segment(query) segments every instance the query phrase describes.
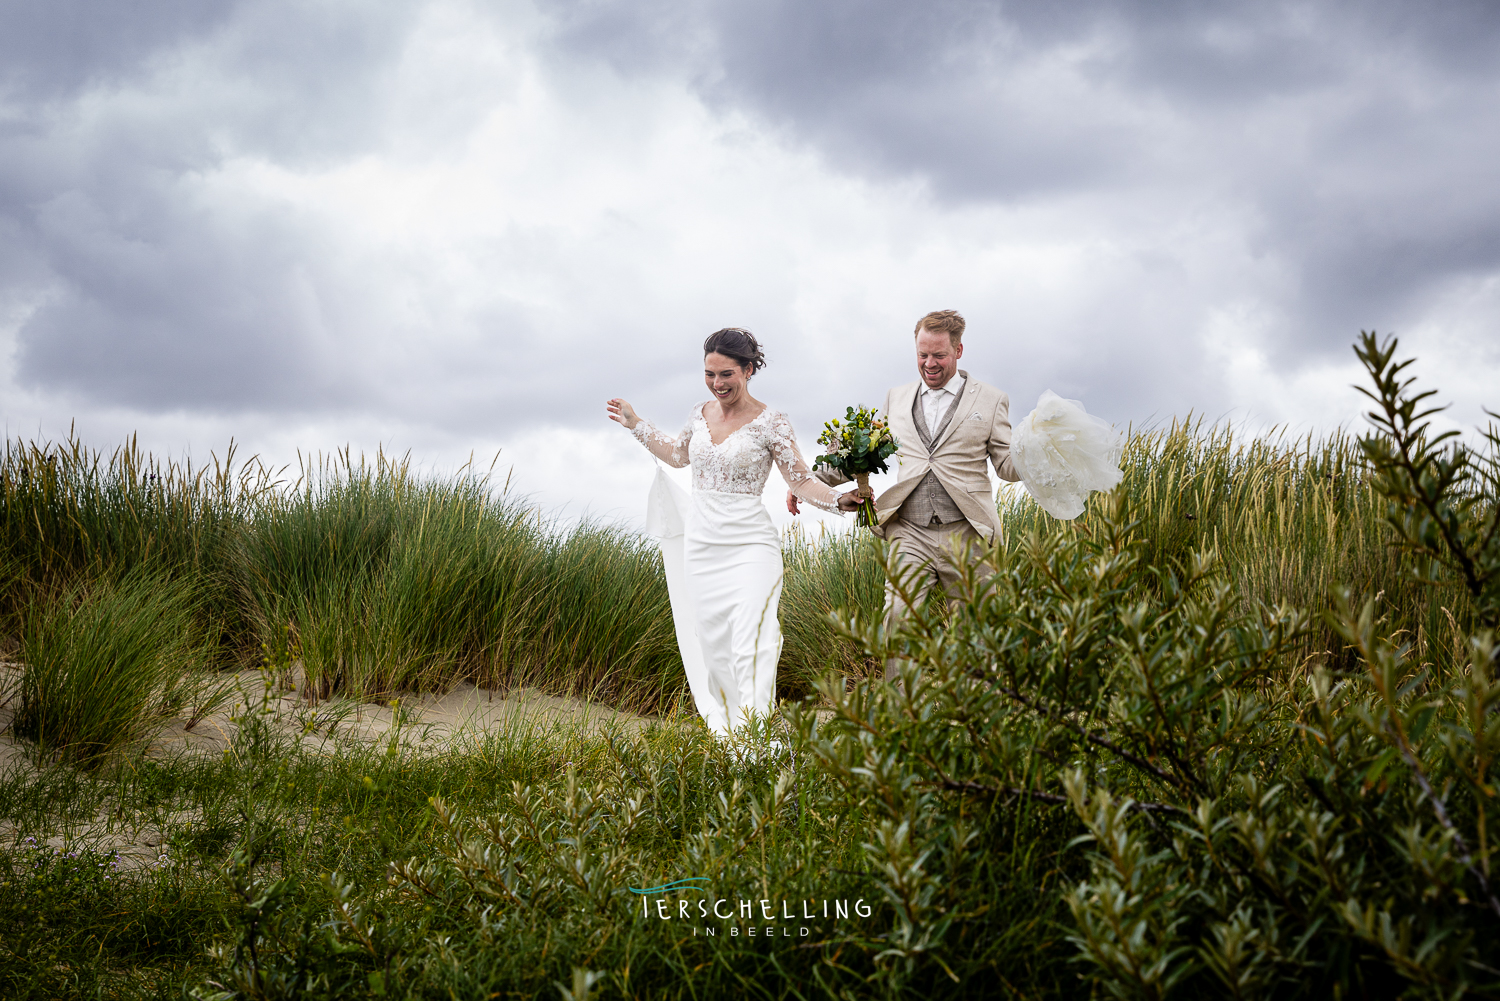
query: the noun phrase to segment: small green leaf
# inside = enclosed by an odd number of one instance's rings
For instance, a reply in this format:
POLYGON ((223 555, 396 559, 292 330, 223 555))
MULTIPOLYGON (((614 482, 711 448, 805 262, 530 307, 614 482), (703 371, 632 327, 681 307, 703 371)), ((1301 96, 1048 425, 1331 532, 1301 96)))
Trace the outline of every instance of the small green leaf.
POLYGON ((1381 775, 1386 769, 1398 757, 1398 750, 1393 747, 1385 750, 1376 760, 1365 773, 1363 784, 1366 789, 1372 787, 1379 779, 1381 775))

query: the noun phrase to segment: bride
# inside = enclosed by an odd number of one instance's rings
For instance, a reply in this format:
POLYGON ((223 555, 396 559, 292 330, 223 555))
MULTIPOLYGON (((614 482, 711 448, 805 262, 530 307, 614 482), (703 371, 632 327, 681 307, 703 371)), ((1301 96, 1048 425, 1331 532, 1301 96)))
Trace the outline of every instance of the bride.
MULTIPOLYGON (((683 662, 697 707, 712 732, 724 738, 754 715, 768 717, 774 701, 776 668, 782 644, 778 613, 783 567, 780 539, 761 498, 773 463, 798 498, 830 512, 854 510, 858 503, 852 494, 838 494, 813 476, 800 453, 789 418, 749 395, 749 381, 766 363, 756 337, 741 328, 724 328, 704 342, 704 377, 713 399, 695 406, 680 433, 672 438, 638 415, 627 401, 618 398, 607 401, 609 417, 626 428, 659 459, 674 467, 692 465, 692 496, 684 514, 681 550, 662 544, 683 662), (682 567, 672 565, 680 550, 682 567)), ((658 488, 653 490, 652 505, 671 504, 673 487, 658 470, 658 488)), ((662 522, 662 513, 653 511, 649 519, 662 522)))

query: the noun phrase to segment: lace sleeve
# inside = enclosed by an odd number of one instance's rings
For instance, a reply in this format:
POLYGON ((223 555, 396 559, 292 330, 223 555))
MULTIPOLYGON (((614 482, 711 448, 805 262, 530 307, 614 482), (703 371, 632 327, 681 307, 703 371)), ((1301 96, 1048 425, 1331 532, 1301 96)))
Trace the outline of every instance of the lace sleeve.
POLYGON ((679 468, 689 465, 689 446, 693 429, 693 419, 690 415, 689 421, 675 439, 662 432, 646 419, 642 417, 630 433, 654 455, 672 467, 679 468))
POLYGON ((774 460, 792 492, 800 499, 828 512, 842 515, 837 506, 839 494, 821 481, 810 471, 799 450, 791 423, 784 414, 776 413, 769 423, 771 437, 770 446, 774 460))

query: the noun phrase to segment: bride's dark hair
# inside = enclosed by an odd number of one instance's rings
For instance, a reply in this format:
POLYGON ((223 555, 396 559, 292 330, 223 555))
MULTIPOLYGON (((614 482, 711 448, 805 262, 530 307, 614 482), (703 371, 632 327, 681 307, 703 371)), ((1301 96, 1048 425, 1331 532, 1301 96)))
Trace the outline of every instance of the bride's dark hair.
POLYGON ((704 355, 717 353, 734 360, 742 367, 749 367, 752 375, 766 366, 764 353, 753 334, 741 328, 723 328, 710 335, 704 343, 704 355))

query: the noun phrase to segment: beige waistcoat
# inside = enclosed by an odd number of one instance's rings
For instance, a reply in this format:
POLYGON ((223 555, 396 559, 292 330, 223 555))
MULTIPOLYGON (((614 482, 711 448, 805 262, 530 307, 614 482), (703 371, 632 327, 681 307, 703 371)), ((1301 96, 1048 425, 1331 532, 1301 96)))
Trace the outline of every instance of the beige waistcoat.
MULTIPOLYGON (((948 494, 934 472, 930 470, 907 496, 897 511, 896 518, 921 526, 933 526, 965 521, 965 515, 948 494)), ((921 442, 930 455, 937 437, 942 435, 957 414, 956 399, 951 400, 935 429, 929 429, 925 416, 922 394, 920 390, 914 397, 911 414, 921 442)))
MULTIPOLYGON (((1020 480, 1010 457, 1011 430, 1008 395, 963 373, 966 383, 928 449, 918 431, 912 411, 922 384, 915 382, 892 389, 887 394, 883 410, 900 445, 898 455, 898 482, 875 499, 880 525, 874 531, 879 535, 930 472, 964 517, 987 542, 1001 530, 985 462, 992 463, 999 477, 1010 482, 1020 480)), ((835 470, 819 470, 816 475, 832 486, 849 480, 835 470)))

